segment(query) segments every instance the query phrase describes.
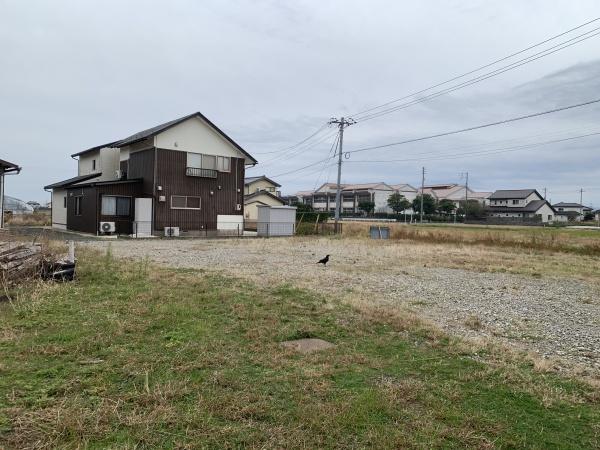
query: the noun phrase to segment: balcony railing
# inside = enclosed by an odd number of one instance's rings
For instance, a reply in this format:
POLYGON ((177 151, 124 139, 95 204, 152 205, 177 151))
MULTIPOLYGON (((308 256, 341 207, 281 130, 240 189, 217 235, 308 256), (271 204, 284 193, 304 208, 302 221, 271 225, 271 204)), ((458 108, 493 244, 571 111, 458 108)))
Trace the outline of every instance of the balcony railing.
POLYGON ((186 169, 186 175, 189 176, 197 177, 212 178, 217 178, 217 171, 215 170, 210 169, 194 168, 189 167, 187 168, 186 169))

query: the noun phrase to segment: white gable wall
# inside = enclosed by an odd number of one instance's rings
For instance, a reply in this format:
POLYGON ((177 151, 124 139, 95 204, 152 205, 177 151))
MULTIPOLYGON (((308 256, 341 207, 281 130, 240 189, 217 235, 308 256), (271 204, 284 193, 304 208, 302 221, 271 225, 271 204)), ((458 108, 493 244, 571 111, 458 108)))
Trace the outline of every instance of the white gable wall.
POLYGON ((194 117, 179 124, 155 136, 154 145, 159 148, 188 152, 202 153, 212 155, 242 158, 246 158, 246 164, 254 164, 251 160, 247 159, 245 155, 238 150, 210 126, 203 121, 199 117, 194 117))
POLYGON ((84 154, 79 156, 78 169, 78 176, 93 174, 91 173, 103 173, 99 178, 94 179, 94 181, 107 181, 116 179, 116 170, 119 169, 119 160, 120 150, 117 148, 110 148, 106 147, 95 151, 84 154), (93 169, 93 161, 96 160, 96 170, 93 169))

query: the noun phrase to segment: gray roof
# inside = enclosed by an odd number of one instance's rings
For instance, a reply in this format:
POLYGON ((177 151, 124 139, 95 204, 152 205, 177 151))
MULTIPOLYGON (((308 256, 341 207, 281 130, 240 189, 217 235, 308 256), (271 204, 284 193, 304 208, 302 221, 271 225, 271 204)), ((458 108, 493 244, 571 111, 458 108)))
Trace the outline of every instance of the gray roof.
POLYGON ((563 207, 578 208, 587 209, 591 210, 593 208, 587 207, 578 203, 560 202, 553 205, 555 208, 558 207, 563 207))
MULTIPOLYGON (((545 200, 535 200, 530 202, 525 206, 521 207, 501 206, 489 206, 487 211, 494 212, 519 212, 532 213, 537 212, 540 208, 546 204, 555 212, 556 212, 554 208, 545 200)), ((510 198, 516 198, 515 196, 510 198)))
POLYGON ((269 178, 265 175, 260 175, 262 176, 246 177, 244 180, 244 184, 246 185, 262 179, 263 179, 278 187, 281 187, 281 185, 269 178))
POLYGON ((248 200, 252 199, 261 195, 266 195, 281 202, 283 204, 285 204, 285 201, 280 197, 278 197, 267 191, 257 191, 257 192, 250 194, 244 196, 244 200, 245 202, 248 200))
POLYGON ((62 181, 51 184, 44 187, 45 190, 59 188, 63 187, 67 187, 74 184, 92 179, 98 177, 102 175, 102 173, 95 173, 86 175, 78 176, 62 181))
POLYGON ((257 162, 252 156, 243 149, 234 141, 202 114, 199 111, 186 116, 158 125, 133 134, 123 139, 96 146, 80 152, 70 155, 73 157, 77 156, 106 147, 116 148, 132 144, 156 135, 193 117, 197 117, 204 121, 237 149, 255 163, 257 162))
POLYGON ((522 189, 518 190, 496 190, 489 198, 490 200, 503 199, 522 199, 526 198, 533 193, 537 193, 540 198, 543 197, 534 189, 522 189))
POLYGON ((15 172, 19 173, 21 169, 17 164, 13 163, 0 159, 0 170, 1 168, 3 172, 15 172))

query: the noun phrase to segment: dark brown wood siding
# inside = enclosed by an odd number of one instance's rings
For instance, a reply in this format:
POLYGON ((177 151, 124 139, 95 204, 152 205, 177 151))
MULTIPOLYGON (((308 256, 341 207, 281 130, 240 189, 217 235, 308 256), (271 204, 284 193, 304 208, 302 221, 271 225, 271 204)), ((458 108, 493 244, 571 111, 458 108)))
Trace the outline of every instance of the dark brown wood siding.
POLYGON ((131 153, 128 164, 127 179, 143 179, 143 193, 150 196, 154 194, 153 190, 154 188, 154 169, 155 151, 153 147, 152 149, 131 153))
POLYGON ((82 187, 78 188, 71 188, 67 189, 67 229, 77 231, 91 233, 96 233, 97 225, 97 193, 95 187, 82 187), (75 205, 77 197, 81 197, 81 215, 75 215, 75 205))
POLYGON ((142 188, 142 182, 137 183, 117 183, 94 185, 78 188, 71 188, 67 190, 67 229, 77 231, 97 234, 100 221, 110 221, 115 222, 116 230, 117 234, 131 234, 132 230, 132 225, 135 215, 135 197, 143 197, 142 188), (101 215, 101 195, 113 195, 131 197, 130 216, 105 216, 101 215), (81 205, 81 215, 75 215, 75 197, 82 196, 81 205))
POLYGON ((231 158, 231 172, 217 172, 217 178, 207 178, 186 176, 187 157, 186 152, 161 149, 157 149, 156 186, 163 188, 155 193, 154 212, 155 230, 159 231, 168 226, 177 226, 183 231, 191 230, 216 229, 218 215, 239 215, 243 217, 243 195, 245 168, 243 158, 231 158), (201 198, 201 210, 171 209, 171 199, 172 195, 191 196, 197 196, 201 198), (160 196, 164 196, 164 201, 159 201, 160 196), (241 209, 237 210, 237 205, 241 205, 241 209))

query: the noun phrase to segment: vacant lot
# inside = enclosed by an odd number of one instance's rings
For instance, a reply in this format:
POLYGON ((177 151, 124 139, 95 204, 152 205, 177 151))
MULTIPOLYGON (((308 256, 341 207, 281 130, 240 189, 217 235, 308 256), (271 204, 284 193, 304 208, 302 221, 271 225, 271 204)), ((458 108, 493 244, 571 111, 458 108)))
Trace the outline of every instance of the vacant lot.
POLYGON ((580 254, 466 244, 445 244, 406 240, 377 242, 364 239, 308 238, 261 240, 161 240, 102 242, 92 245, 104 252, 109 245, 115 255, 123 257, 148 258, 167 267, 193 268, 221 272, 244 278, 264 287, 285 283, 327 295, 358 307, 390 306, 398 311, 411 311, 456 335, 490 339, 533 352, 551 366, 585 375, 600 376, 600 266, 598 257, 580 254), (326 268, 315 263, 326 254, 331 254, 331 262, 326 268))
MULTIPOLYGON (((151 252, 173 265, 210 267, 210 271, 157 267, 142 260, 124 264, 108 255, 80 252, 78 282, 32 286, 11 293, 12 301, 0 303, 0 448, 39 448, 597 448, 600 444, 600 392, 587 384, 570 381, 496 347, 452 339, 398 309, 393 297, 385 307, 383 292, 393 292, 393 287, 381 285, 369 296, 352 292, 354 286, 402 276, 417 286, 472 271, 419 267, 407 255, 406 276, 392 263, 408 250, 395 251, 358 242, 287 240, 262 241, 177 241, 117 242, 112 249, 126 257, 151 252), (304 356, 280 345, 283 340, 314 336, 336 344, 334 348, 304 356), (333 255, 332 267, 316 268, 313 260, 327 251, 333 255), (211 272, 220 265, 244 278, 211 272), (341 303, 338 298, 356 298, 356 307, 341 303), (314 286, 311 290, 295 288, 294 283, 314 286), (389 268, 387 279, 378 277, 389 268)), ((518 276, 519 283, 538 282, 536 278, 518 276)), ((429 297, 434 291, 422 291, 423 298, 429 297)))

